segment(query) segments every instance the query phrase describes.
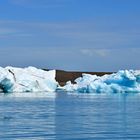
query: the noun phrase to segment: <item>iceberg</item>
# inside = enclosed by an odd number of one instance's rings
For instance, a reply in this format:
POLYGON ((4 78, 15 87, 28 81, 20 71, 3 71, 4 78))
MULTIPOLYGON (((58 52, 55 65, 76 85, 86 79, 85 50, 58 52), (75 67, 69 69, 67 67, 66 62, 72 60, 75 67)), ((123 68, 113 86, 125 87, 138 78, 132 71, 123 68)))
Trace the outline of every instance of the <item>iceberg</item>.
POLYGON ((82 73, 82 77, 80 77, 75 80, 75 84, 71 83, 71 81, 68 81, 65 86, 61 87, 60 87, 58 83, 55 79, 56 75, 56 71, 55 70, 45 71, 41 69, 38 69, 34 67, 21 68, 11 67, 9 66, 4 68, 0 67, 0 92, 7 93, 11 93, 16 92, 14 93, 35 92, 53 92, 57 90, 61 90, 69 92, 88 93, 136 93, 140 92, 140 70, 121 70, 116 73, 111 74, 107 74, 103 76, 100 76, 82 73))
POLYGON ((21 68, 11 67, 9 66, 5 68, 0 67, 0 91, 5 93, 20 92, 42 92, 46 91, 48 92, 52 92, 56 90, 58 85, 58 81, 57 83, 55 79, 56 73, 56 71, 54 70, 46 71, 39 69, 38 69, 34 67, 21 68))
POLYGON ((72 84, 69 80, 63 88, 62 86, 63 90, 65 90, 71 92, 75 91, 81 93, 136 93, 140 92, 140 70, 135 70, 137 71, 131 70, 121 70, 116 73, 111 74, 102 76, 93 75, 89 74, 82 74, 82 77, 80 77, 75 80, 75 84, 72 84))

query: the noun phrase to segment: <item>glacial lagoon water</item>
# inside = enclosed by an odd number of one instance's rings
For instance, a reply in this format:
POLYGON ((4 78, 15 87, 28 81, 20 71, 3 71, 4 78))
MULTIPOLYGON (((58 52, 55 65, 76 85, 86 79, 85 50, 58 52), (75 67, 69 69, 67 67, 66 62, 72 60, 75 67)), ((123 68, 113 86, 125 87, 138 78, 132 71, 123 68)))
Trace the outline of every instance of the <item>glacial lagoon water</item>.
POLYGON ((56 93, 14 93, 6 95, 0 94, 0 140, 73 140, 123 140, 131 140, 140 139, 140 94, 109 94, 88 94, 70 93, 58 92, 56 93))

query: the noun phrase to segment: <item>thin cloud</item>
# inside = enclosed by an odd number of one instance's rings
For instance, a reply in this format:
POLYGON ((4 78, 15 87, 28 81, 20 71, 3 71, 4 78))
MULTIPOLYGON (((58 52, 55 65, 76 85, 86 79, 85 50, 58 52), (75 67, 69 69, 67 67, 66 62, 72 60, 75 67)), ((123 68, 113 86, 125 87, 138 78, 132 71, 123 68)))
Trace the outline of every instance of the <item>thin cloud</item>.
POLYGON ((105 57, 109 55, 110 51, 109 49, 99 49, 95 50, 95 53, 102 57, 105 57))
POLYGON ((101 57, 105 57, 109 55, 110 54, 110 50, 108 49, 97 49, 89 48, 91 49, 83 48, 85 49, 81 49, 80 52, 84 55, 91 57, 93 57, 95 55, 101 57))
POLYGON ((12 3, 12 4, 21 6, 29 8, 51 8, 60 7, 64 6, 66 1, 62 0, 40 0, 42 1, 34 0, 11 0, 10 3, 12 3))
POLYGON ((40 48, 42 47, 34 48, 19 47, 21 46, 14 47, 10 46, 8 47, 0 47, 0 63, 2 66, 6 66, 10 64, 21 67, 32 65, 37 67, 44 68, 71 70, 79 70, 100 71, 115 71, 121 69, 129 69, 131 68, 136 69, 140 68, 139 65, 140 48, 135 48, 131 49, 131 48, 127 49, 127 52, 125 48, 120 49, 100 50, 97 51, 107 52, 109 51, 110 52, 106 54, 106 57, 100 56, 101 55, 96 53, 96 49, 92 50, 92 49, 83 50, 84 53, 88 53, 86 55, 81 53, 79 53, 79 49, 77 48, 71 48, 61 47, 58 49, 57 47, 53 48, 40 48), (93 53, 90 57, 87 55, 91 50, 93 53))
MULTIPOLYGON (((22 36, 32 36, 32 40, 29 40, 35 42, 37 41, 43 44, 47 47, 52 46, 58 46, 73 47, 86 48, 84 47, 100 49, 99 53, 98 50, 96 53, 101 55, 103 56, 107 53, 102 49, 112 48, 110 49, 117 48, 123 48, 121 47, 127 48, 131 47, 129 48, 137 47, 140 42, 139 40, 140 36, 140 32, 139 28, 137 31, 134 29, 126 29, 117 31, 117 30, 112 31, 111 29, 106 30, 106 28, 105 27, 101 29, 100 30, 100 26, 97 26, 99 22, 93 22, 87 23, 82 21, 76 22, 35 22, 15 21, 5 21, 1 20, 0 23, 1 28, 6 29, 11 29, 14 31, 12 35, 7 33, 6 36, 22 36)), ((7 31, 5 29, 5 34, 7 31)), ((36 45, 39 43, 35 44, 36 45)))
POLYGON ((7 28, 0 28, 0 35, 2 35, 13 34, 17 32, 18 31, 13 29, 7 28))
POLYGON ((17 5, 26 5, 30 3, 32 1, 30 0, 10 0, 11 3, 17 5))

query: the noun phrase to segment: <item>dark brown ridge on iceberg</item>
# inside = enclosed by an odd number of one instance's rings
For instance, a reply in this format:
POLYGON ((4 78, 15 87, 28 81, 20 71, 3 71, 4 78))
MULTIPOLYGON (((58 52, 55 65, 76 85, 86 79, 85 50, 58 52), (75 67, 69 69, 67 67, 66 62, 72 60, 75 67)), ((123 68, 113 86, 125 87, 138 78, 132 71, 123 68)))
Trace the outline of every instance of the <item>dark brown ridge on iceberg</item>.
MULTIPOLYGON (((112 74, 112 72, 82 72, 70 71, 56 70, 56 81, 58 81, 61 86, 66 85, 64 84, 68 81, 72 81, 70 82, 74 83, 74 80, 77 78, 82 76, 82 73, 93 74, 93 75, 102 76, 106 74, 112 74)), ((45 69, 43 70, 47 70, 49 69, 45 69)))

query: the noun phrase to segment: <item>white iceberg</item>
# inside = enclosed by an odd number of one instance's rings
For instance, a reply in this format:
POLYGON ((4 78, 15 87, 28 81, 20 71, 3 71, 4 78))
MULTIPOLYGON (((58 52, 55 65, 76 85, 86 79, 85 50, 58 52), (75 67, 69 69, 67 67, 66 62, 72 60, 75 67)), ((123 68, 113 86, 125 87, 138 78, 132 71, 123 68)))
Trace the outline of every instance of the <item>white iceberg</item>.
POLYGON ((140 92, 140 71, 128 70, 121 70, 116 73, 115 73, 108 75, 100 76, 87 74, 83 74, 82 77, 80 77, 75 80, 76 84, 72 84, 70 81, 66 83, 66 84, 63 88, 63 90, 70 91, 74 91, 82 93, 136 93, 140 92))
POLYGON ((7 93, 16 92, 42 92, 46 91, 51 92, 56 90, 58 85, 58 84, 55 79, 56 73, 56 71, 54 70, 46 71, 39 69, 38 69, 34 67, 22 68, 8 67, 4 68, 0 67, 0 91, 7 93))

